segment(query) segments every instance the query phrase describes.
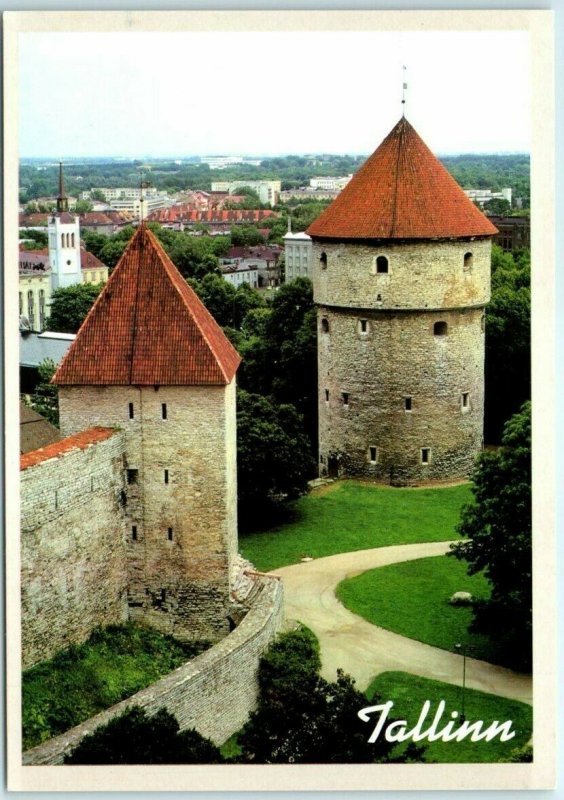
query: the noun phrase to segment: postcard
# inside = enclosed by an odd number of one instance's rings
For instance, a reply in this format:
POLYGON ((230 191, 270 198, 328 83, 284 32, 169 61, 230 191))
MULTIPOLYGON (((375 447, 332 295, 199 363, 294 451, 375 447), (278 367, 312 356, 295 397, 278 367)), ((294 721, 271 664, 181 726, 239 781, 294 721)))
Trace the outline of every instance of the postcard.
POLYGON ((223 11, 9 12, 4 15, 5 179, 6 504, 8 788, 17 791, 282 791, 551 789, 555 779, 554 402, 544 387, 554 385, 554 70, 551 11, 223 11))

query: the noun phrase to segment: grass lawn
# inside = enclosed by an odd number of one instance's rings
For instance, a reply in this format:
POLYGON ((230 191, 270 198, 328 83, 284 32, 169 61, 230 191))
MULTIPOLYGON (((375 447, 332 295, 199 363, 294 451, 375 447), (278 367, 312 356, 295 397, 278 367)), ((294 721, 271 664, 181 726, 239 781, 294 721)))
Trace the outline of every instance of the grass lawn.
MULTIPOLYGON (((506 742, 501 742, 498 736, 490 741, 473 742, 468 738, 460 742, 425 741, 418 743, 426 747, 425 761, 462 763, 471 762, 493 762, 510 760, 511 751, 526 744, 532 734, 532 708, 526 704, 477 691, 465 689, 465 717, 470 722, 484 720, 484 728, 497 719, 500 723, 511 719, 515 737, 506 742)), ((366 691, 367 698, 371 701, 376 691, 383 702, 393 700, 394 706, 389 716, 398 719, 406 719, 410 728, 416 724, 425 700, 431 701, 431 710, 427 718, 427 725, 431 723, 439 701, 444 699, 446 706, 442 719, 443 725, 450 721, 450 711, 461 711, 461 687, 423 678, 405 672, 385 672, 374 679, 366 691)), ((366 722, 367 731, 371 732, 374 726, 366 722)), ((409 742, 400 746, 405 747, 409 742)))
POLYGON ((293 521, 272 528, 267 531, 240 535, 240 552, 262 572, 298 562, 303 556, 319 557, 383 546, 448 540, 456 537, 455 526, 458 521, 461 506, 471 499, 470 483, 452 487, 421 489, 387 487, 352 481, 341 481, 315 491, 295 502, 293 521))
POLYGON ((132 695, 170 672, 206 648, 204 643, 183 644, 170 636, 163 635, 149 629, 128 624, 96 630, 85 644, 67 648, 48 661, 42 662, 23 673, 22 706, 23 748, 27 749, 69 729, 99 712, 132 695))
POLYGON ((499 664, 500 659, 490 638, 481 634, 468 633, 468 627, 472 619, 472 609, 466 606, 450 606, 449 599, 455 591, 468 591, 476 597, 489 597, 489 586, 482 574, 467 576, 467 564, 445 556, 439 556, 395 564, 371 570, 353 578, 343 581, 337 588, 337 596, 345 607, 372 623, 413 639, 454 652, 456 643, 465 643, 470 656, 499 664))

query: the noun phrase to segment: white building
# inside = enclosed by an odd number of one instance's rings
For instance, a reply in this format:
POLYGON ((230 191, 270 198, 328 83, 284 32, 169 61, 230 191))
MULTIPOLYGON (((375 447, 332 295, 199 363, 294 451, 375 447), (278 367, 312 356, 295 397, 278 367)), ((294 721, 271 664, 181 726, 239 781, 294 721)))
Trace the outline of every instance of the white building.
POLYGON ((284 236, 285 258, 285 282, 288 282, 298 277, 304 277, 311 278, 312 241, 310 236, 304 232, 292 233, 290 221, 288 233, 284 236))
POLYGON ((109 200, 112 209, 118 211, 126 211, 132 214, 139 219, 146 219, 151 212, 172 206, 175 202, 165 194, 152 194, 144 197, 124 197, 109 200))
POLYGON ((239 188, 247 186, 255 191, 259 198, 261 203, 273 206, 278 203, 279 196, 281 189, 281 181, 262 181, 240 180, 238 181, 224 181, 212 182, 211 187, 211 192, 227 192, 230 194, 235 194, 239 188))
POLYGON ((237 288, 244 283, 248 283, 253 288, 258 288, 258 266, 249 264, 238 260, 234 260, 230 262, 225 260, 222 264, 221 269, 224 279, 237 288))
POLYGON ((81 199, 90 199, 91 195, 94 191, 103 193, 107 201, 116 199, 127 198, 131 199, 136 198, 140 198, 142 191, 145 196, 157 195, 157 189, 154 187, 148 187, 141 189, 141 187, 120 187, 116 188, 94 187, 89 191, 85 191, 80 194, 81 199))
POLYGON ((315 177, 310 179, 310 187, 314 189, 337 191, 341 191, 346 186, 353 176, 350 173, 348 176, 338 177, 333 177, 329 176, 323 177, 315 177))
POLYGON ((498 199, 507 200, 511 206, 512 200, 512 190, 510 187, 506 187, 499 192, 492 192, 491 189, 466 189, 462 191, 473 201, 481 206, 491 200, 498 199))
POLYGON ((49 263, 51 270, 51 279, 53 291, 58 288, 82 283, 80 236, 79 217, 68 212, 68 199, 65 194, 62 163, 59 167, 59 194, 57 198, 57 211, 48 217, 48 235, 49 263))

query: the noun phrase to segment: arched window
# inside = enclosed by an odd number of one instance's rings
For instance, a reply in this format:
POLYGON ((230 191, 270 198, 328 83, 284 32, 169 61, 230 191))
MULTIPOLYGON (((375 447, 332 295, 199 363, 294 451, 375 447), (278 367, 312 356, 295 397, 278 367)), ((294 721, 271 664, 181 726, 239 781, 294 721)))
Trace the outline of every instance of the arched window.
POLYGON ((376 272, 380 274, 384 273, 388 273, 389 269, 389 263, 387 257, 381 255, 376 258, 376 272))
POLYGON ((325 269, 327 266, 327 254, 323 251, 320 256, 321 269, 325 269))
POLYGON ((473 261, 473 256, 472 252, 468 252, 464 254, 464 259, 463 266, 464 270, 468 270, 472 267, 473 261))
POLYGON ((321 320, 321 329, 323 333, 328 333, 330 328, 328 319, 324 317, 321 320))
POLYGON ((448 324, 444 321, 439 321, 434 323, 434 336, 443 336, 447 335, 448 331, 448 324))
POLYGON ((61 234, 61 247, 64 248, 65 246, 65 235, 63 234, 61 234))
POLYGON ((71 235, 71 245, 74 249, 75 245, 75 235, 74 231, 71 235))

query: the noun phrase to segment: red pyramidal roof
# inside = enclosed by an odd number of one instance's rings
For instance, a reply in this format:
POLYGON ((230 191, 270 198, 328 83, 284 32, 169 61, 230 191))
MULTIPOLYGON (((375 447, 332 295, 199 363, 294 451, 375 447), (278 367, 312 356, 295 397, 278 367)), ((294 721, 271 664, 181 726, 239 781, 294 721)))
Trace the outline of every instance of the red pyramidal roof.
POLYGON ((331 204, 306 230, 311 237, 342 239, 424 239, 490 236, 497 233, 497 229, 471 201, 444 167, 429 149, 408 121, 402 118, 331 204))
POLYGON ((240 357, 219 326, 178 271, 152 232, 142 224, 132 239, 104 288, 85 320, 53 379, 57 385, 225 385, 231 381, 240 362, 240 357))

